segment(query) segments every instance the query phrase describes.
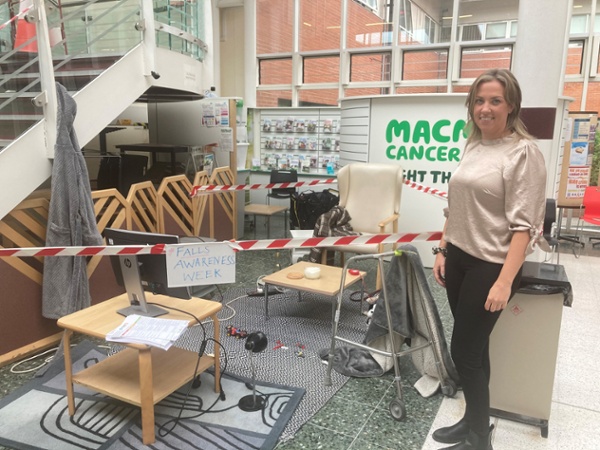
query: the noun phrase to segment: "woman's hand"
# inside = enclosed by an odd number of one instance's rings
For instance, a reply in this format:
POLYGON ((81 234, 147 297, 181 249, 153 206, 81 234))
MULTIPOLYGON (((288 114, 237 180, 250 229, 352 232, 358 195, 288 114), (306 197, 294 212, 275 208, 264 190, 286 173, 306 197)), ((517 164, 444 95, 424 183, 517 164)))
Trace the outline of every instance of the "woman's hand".
POLYGON ((510 296, 511 290, 511 284, 503 284, 497 281, 490 290, 484 307, 487 311, 494 312, 503 310, 506 306, 508 302, 510 296))
POLYGON ((435 280, 440 286, 445 287, 445 269, 446 257, 441 253, 435 254, 435 260, 433 268, 433 272, 435 280))

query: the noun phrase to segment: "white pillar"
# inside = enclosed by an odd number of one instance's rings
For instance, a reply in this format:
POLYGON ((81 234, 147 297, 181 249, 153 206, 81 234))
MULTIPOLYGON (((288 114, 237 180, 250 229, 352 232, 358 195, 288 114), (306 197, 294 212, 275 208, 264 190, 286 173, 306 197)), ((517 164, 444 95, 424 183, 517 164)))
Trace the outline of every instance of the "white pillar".
POLYGON ((519 0, 518 29, 514 54, 513 72, 519 81, 523 92, 523 106, 544 107, 556 107, 558 97, 562 95, 568 40, 568 29, 570 22, 572 6, 572 0, 561 0, 550 2, 546 0, 519 0))
MULTIPOLYGON (((531 133, 538 138, 537 143, 545 158, 547 173, 546 198, 558 198, 559 165, 562 153, 561 142, 561 134, 565 125, 566 110, 569 102, 562 98, 569 34, 569 29, 572 7, 572 0, 557 0, 550 2, 546 0, 519 0, 518 27, 514 56, 513 71, 519 82, 523 93, 522 116, 531 133)), ((528 258, 542 260, 541 251, 528 258)))

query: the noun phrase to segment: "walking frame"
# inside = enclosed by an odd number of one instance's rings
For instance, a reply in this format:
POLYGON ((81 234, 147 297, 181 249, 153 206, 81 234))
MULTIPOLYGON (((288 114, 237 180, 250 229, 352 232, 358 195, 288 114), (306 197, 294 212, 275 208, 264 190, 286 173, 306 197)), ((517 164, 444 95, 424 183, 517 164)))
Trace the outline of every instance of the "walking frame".
POLYGON ((421 296, 420 304, 424 314, 428 336, 424 336, 415 326, 415 332, 428 342, 422 344, 403 351, 396 348, 397 344, 392 333, 388 333, 391 351, 386 351, 379 349, 338 336, 338 330, 345 278, 350 265, 355 262, 370 259, 377 259, 378 268, 382 278, 383 305, 385 308, 388 331, 393 330, 392 323, 392 317, 388 300, 387 286, 385 281, 384 260, 390 257, 397 257, 402 254, 402 250, 396 250, 383 253, 366 255, 357 255, 348 259, 343 270, 340 290, 337 297, 337 304, 334 318, 333 329, 325 380, 325 386, 331 386, 331 373, 336 342, 340 342, 388 357, 392 358, 394 371, 394 379, 398 396, 390 402, 389 409, 393 419, 400 421, 406 417, 406 411, 402 391, 399 358, 406 355, 432 347, 437 375, 441 385, 442 394, 452 397, 457 393, 457 387, 453 380, 444 378, 441 365, 441 357, 438 352, 438 348, 426 308, 424 296, 421 296))

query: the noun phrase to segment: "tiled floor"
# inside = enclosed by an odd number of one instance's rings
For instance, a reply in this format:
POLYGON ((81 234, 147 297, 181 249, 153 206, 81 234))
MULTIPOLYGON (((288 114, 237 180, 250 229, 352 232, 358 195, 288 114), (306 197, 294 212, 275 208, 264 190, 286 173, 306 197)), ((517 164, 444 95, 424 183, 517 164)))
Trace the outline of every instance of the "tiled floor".
MULTIPOLYGON (((598 275, 600 250, 587 245, 581 256, 577 259, 566 244, 561 251, 560 260, 573 287, 574 299, 572 308, 564 308, 548 439, 541 438, 539 428, 503 420, 494 420, 496 427, 493 439, 495 450, 584 449, 598 448, 594 431, 600 420, 600 384, 597 380, 597 371, 600 366, 600 347, 596 344, 600 338, 600 279, 598 275)), ((410 363, 402 364, 402 388, 407 414, 406 420, 399 422, 394 420, 389 411, 390 401, 397 397, 396 383, 392 373, 379 378, 352 379, 309 421, 301 428, 293 439, 278 445, 278 450, 314 449, 337 450, 389 449, 400 450, 439 449, 445 445, 436 443, 429 437, 433 429, 459 420, 463 407, 460 394, 451 399, 438 394, 426 399, 420 396, 412 386, 419 376, 410 363)), ((290 251, 257 251, 239 253, 236 285, 253 288, 257 278, 289 263, 290 251)), ((12 375, 7 366, 0 370, 0 389, 3 395, 24 383, 30 375, 12 375)), ((444 301, 438 305, 447 336, 451 328, 449 311, 444 301)), ((259 218, 258 239, 266 238, 266 229, 259 218)), ((280 236, 281 231, 274 218, 271 232, 273 236, 280 236)), ((435 295, 443 298, 437 286, 430 280, 435 295)), ((370 288, 374 285, 374 277, 369 276, 366 283, 370 288)), ((253 231, 247 228, 246 236, 253 239, 253 231)))
MULTIPOLYGON (((561 242, 560 259, 573 288, 574 298, 572 307, 563 307, 563 312, 548 437, 541 437, 540 428, 507 420, 491 419, 495 425, 493 443, 495 450, 551 450, 576 449, 589 450, 599 448, 594 431, 600 421, 600 385, 597 372, 600 365, 600 347, 596 344, 600 339, 600 288, 600 248, 587 244, 579 257, 574 256, 570 242, 561 242)), ((460 392, 453 398, 444 398, 439 394, 425 401, 409 385, 417 379, 414 373, 403 364, 403 389, 407 410, 407 419, 399 423, 392 419, 388 410, 389 403, 396 395, 394 378, 389 374, 379 379, 351 379, 325 407, 300 429, 293 440, 280 444, 278 448, 286 450, 305 449, 391 449, 400 450, 419 449, 428 450, 444 448, 446 444, 439 444, 431 439, 431 434, 436 428, 454 423, 462 417, 464 403, 460 392)), ((447 325, 445 331, 448 337, 451 325, 448 303, 439 304, 441 320, 447 325)), ((430 280, 432 290, 439 295, 438 287, 430 280)))

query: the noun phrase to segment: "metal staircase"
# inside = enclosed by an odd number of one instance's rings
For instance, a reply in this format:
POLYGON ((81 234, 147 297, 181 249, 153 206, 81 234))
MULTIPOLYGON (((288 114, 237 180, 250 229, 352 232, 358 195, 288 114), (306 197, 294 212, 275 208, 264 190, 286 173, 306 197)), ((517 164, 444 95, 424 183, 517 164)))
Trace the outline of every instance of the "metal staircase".
MULTIPOLYGON (((88 2, 62 2, 60 6, 41 0, 23 0, 7 10, 8 2, 0 7, 0 43, 5 43, 8 28, 13 49, 0 53, 0 180, 5 194, 0 201, 0 219, 38 188, 46 184, 51 174, 56 125, 56 107, 55 82, 62 83, 76 100, 78 108, 74 129, 81 147, 96 136, 124 110, 142 97, 158 92, 164 97, 170 92, 183 93, 199 96, 203 86, 213 80, 202 80, 200 75, 210 72, 203 61, 207 46, 198 36, 203 33, 198 24, 203 21, 203 2, 174 2, 167 0, 95 0, 88 2)), ((210 13, 205 18, 210 21, 210 13)))

